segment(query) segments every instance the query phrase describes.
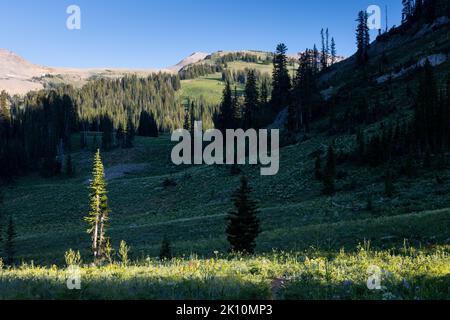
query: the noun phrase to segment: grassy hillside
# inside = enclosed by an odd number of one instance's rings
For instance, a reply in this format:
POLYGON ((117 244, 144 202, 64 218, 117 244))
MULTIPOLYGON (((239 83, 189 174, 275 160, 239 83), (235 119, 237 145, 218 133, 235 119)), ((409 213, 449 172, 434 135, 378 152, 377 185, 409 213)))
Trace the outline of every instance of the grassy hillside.
MULTIPOLYGON (((321 192, 322 184, 310 178, 314 161, 309 155, 325 141, 318 138, 301 144, 284 148, 281 152, 280 173, 273 177, 260 177, 258 167, 245 167, 241 168, 250 178, 254 193, 260 204, 263 233, 258 240, 258 252, 269 252, 274 248, 286 250, 302 250, 314 247, 323 250, 338 250, 342 247, 353 248, 365 240, 371 240, 373 245, 380 248, 402 246, 405 239, 416 246, 438 244, 449 240, 448 210, 444 209, 450 206, 450 198, 442 195, 450 194, 450 181, 446 180, 443 185, 436 183, 434 174, 425 175, 420 179, 403 179, 396 184, 398 195, 392 199, 383 198, 383 179, 377 179, 376 169, 344 168, 348 176, 338 181, 340 192, 333 198, 324 197, 321 192), (369 211, 365 209, 367 196, 370 191, 374 200, 374 209, 369 211)), ((172 143, 168 136, 155 139, 139 138, 133 151, 117 150, 104 154, 111 206, 111 234, 115 247, 122 238, 133 247, 133 257, 138 258, 146 255, 157 256, 162 238, 166 235, 173 243, 175 254, 197 253, 209 257, 216 250, 225 254, 228 248, 224 233, 226 212, 231 208, 230 195, 238 187, 239 176, 232 176, 228 167, 208 167, 204 166, 176 167, 169 160, 172 143), (174 182, 176 186, 164 187, 166 178, 174 182)), ((88 210, 88 178, 93 152, 81 151, 74 154, 78 175, 73 179, 58 178, 50 180, 37 177, 24 178, 6 190, 5 201, 6 212, 14 214, 18 232, 17 249, 20 259, 42 263, 62 262, 65 251, 69 248, 81 250, 84 256, 89 254, 89 239, 83 219, 88 210)), ((448 176, 449 172, 445 169, 439 175, 448 176)))
POLYGON ((213 105, 219 104, 222 96, 223 90, 225 86, 224 82, 222 80, 222 75, 219 73, 211 75, 200 77, 195 79, 183 80, 181 82, 181 89, 178 94, 183 99, 194 99, 198 100, 202 99, 204 101, 208 104, 213 105))
MULTIPOLYGON (((194 79, 182 80, 181 83, 181 89, 178 94, 182 99, 191 99, 202 100, 207 104, 212 105, 216 105, 220 103, 225 83, 222 79, 222 73, 216 73, 210 75, 198 77, 194 79)), ((257 63, 241 61, 232 61, 227 63, 225 69, 233 72, 249 70, 255 70, 264 75, 271 77, 273 69, 273 64, 260 62, 257 63)), ((215 53, 208 58, 197 63, 198 64, 215 64, 218 58, 227 53, 221 52, 223 53, 215 53)), ((242 51, 256 55, 262 59, 266 59, 269 53, 253 51, 242 51)), ((292 77, 295 73, 298 65, 294 63, 289 66, 289 71, 292 77)), ((236 86, 238 93, 242 93, 245 85, 238 83, 236 86)))

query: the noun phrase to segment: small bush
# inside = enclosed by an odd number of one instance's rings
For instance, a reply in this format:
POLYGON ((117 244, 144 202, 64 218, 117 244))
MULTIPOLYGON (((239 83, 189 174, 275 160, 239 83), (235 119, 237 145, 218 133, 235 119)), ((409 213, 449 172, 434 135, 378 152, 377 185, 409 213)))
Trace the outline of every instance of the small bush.
POLYGON ((82 263, 81 256, 79 251, 75 251, 71 249, 69 249, 65 254, 65 260, 67 267, 74 266, 80 266, 82 263))
POLYGON ((159 258, 162 260, 168 260, 172 258, 172 251, 171 244, 168 238, 166 237, 164 237, 162 241, 160 251, 159 258))
POLYGON ((163 181, 163 184, 162 184, 164 188, 175 187, 177 186, 177 184, 173 179, 167 178, 163 181))
POLYGON ((120 244, 119 250, 118 254, 121 261, 122 265, 126 267, 128 265, 129 261, 128 255, 130 250, 129 246, 127 245, 125 241, 122 240, 120 244))

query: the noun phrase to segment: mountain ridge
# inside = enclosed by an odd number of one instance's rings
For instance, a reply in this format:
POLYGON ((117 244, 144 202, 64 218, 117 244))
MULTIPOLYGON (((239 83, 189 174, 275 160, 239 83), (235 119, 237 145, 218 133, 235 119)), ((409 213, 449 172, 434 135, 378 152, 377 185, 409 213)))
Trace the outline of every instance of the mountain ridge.
POLYGON ((133 74, 140 76, 147 76, 153 73, 161 72, 176 73, 184 67, 190 64, 196 63, 205 58, 209 54, 201 52, 195 52, 173 66, 159 69, 155 68, 141 69, 115 68, 87 68, 57 67, 45 66, 33 63, 25 59, 21 56, 7 49, 0 48, 0 90, 12 95, 23 95, 31 91, 43 89, 51 87, 59 83, 71 84, 78 87, 83 85, 90 80, 98 77, 111 78, 115 78, 133 74))

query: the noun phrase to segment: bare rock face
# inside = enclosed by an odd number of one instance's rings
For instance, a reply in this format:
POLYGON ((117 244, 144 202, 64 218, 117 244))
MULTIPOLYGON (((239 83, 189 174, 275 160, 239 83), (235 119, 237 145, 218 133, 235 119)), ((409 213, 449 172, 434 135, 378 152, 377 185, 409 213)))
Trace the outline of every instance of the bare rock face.
POLYGON ((43 85, 33 80, 38 77, 41 77, 50 72, 50 68, 46 68, 38 65, 32 64, 16 54, 7 50, 0 49, 0 88, 11 94, 24 94, 29 91, 34 90, 42 89, 43 85))
POLYGON ((183 67, 188 66, 186 65, 194 64, 203 60, 210 55, 208 53, 200 52, 195 52, 188 57, 184 59, 174 66, 167 68, 169 71, 176 72, 180 71, 183 67))

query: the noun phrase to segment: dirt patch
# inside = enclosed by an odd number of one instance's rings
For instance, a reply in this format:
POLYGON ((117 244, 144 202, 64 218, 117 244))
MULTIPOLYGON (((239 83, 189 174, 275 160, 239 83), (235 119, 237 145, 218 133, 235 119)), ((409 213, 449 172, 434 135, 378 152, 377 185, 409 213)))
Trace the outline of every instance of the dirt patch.
POLYGON ((112 180, 121 178, 126 176, 127 175, 137 173, 145 170, 148 166, 148 164, 123 164, 111 167, 105 169, 105 179, 108 180, 112 180))
MULTIPOLYGON (((109 181, 112 180, 122 178, 128 175, 141 172, 145 170, 150 165, 143 163, 145 164, 123 164, 114 166, 107 168, 105 168, 105 180, 109 181)), ((86 183, 90 183, 91 179, 90 177, 86 182, 86 183)))

